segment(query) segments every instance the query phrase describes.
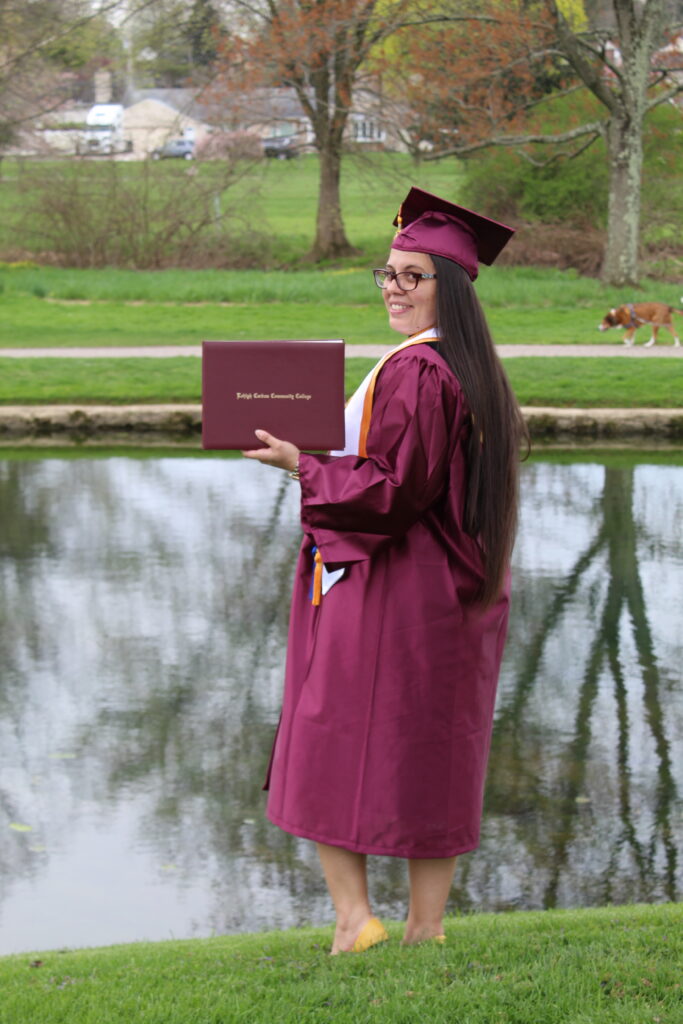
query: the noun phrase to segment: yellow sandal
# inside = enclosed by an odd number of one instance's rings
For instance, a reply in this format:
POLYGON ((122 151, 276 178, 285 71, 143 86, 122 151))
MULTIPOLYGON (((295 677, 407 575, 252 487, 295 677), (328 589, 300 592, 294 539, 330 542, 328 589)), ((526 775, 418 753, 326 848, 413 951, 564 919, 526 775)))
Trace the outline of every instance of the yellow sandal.
POLYGON ((373 946, 388 940, 389 936, 385 928, 376 917, 371 917, 359 934, 352 947, 351 952, 357 953, 365 951, 373 946))

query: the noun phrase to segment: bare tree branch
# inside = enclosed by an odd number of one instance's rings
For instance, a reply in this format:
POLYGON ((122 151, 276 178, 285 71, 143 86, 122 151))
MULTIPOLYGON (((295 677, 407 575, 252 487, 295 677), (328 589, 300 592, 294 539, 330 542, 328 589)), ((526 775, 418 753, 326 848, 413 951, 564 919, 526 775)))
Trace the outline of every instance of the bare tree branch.
POLYGON ((514 148, 530 144, 553 145, 563 144, 588 135, 592 135, 594 139, 604 134, 604 126, 602 122, 598 121, 583 125, 569 131, 552 135, 547 134, 505 135, 494 135, 479 141, 451 147, 438 152, 425 154, 425 160, 437 160, 449 156, 461 156, 495 146, 514 148))

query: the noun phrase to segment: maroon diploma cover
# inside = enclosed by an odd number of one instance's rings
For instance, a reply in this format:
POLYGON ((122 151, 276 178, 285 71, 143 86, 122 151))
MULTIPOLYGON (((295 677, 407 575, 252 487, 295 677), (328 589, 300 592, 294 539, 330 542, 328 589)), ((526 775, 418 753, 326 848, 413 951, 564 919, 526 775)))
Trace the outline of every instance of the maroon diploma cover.
POLYGON ((202 448, 207 449, 252 449, 265 447, 253 434, 260 428, 303 449, 318 450, 343 449, 345 440, 344 417, 344 342, 340 340, 324 340, 237 341, 204 341, 202 347, 202 448))

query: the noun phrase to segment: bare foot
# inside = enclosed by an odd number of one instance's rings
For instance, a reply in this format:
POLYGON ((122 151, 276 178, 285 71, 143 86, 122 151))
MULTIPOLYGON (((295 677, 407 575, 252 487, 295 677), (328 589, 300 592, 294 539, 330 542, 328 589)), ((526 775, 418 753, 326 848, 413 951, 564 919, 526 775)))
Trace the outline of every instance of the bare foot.
POLYGON ((341 923, 337 922, 331 951, 331 955, 336 955, 343 952, 350 952, 358 936, 372 916, 366 913, 360 919, 356 917, 350 919, 342 925, 341 923))

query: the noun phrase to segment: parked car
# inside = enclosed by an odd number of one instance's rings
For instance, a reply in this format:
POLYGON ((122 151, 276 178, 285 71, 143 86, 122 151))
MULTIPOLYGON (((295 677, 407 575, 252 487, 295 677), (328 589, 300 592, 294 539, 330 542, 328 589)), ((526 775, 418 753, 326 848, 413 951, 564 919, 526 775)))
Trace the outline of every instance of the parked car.
POLYGON ((194 155, 194 142, 188 139, 182 138, 169 140, 160 147, 153 150, 151 155, 154 160, 170 158, 182 158, 188 160, 193 159, 194 155))
POLYGON ((296 142, 294 136, 276 136, 263 139, 262 142, 263 152, 266 157, 281 159, 289 159, 293 158, 297 155, 296 142))

